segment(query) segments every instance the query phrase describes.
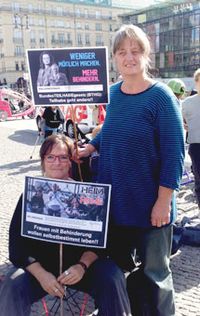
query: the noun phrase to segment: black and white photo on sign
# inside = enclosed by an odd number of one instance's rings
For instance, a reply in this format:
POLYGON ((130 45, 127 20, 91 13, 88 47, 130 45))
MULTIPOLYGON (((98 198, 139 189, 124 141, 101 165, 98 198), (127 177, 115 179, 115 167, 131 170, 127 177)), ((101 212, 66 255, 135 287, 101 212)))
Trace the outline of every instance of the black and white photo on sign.
POLYGON ((52 180, 43 178, 26 177, 23 204, 23 212, 22 235, 27 237, 34 238, 56 242, 71 243, 69 244, 84 245, 98 247, 105 247, 108 221, 110 194, 110 185, 97 184, 69 181, 52 180))

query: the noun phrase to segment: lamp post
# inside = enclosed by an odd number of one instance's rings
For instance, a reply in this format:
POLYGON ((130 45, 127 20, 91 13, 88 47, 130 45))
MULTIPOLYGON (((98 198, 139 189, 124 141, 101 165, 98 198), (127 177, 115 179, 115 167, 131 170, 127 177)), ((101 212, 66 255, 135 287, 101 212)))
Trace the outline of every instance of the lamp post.
MULTIPOLYGON (((15 14, 14 19, 15 17, 15 29, 18 29, 19 26, 21 33, 22 55, 23 57, 23 62, 24 68, 26 64, 25 51, 24 34, 24 27, 27 31, 29 28, 29 24, 28 15, 23 15, 15 14), (25 17, 25 23, 24 25, 23 21, 25 17)), ((22 69, 25 70, 25 69, 26 68, 22 69)))
POLYGON ((74 22, 73 20, 74 24, 74 31, 75 43, 75 47, 77 44, 77 39, 76 26, 77 26, 76 23, 76 11, 75 4, 73 4, 73 14, 74 22))
POLYGON ((47 26, 47 13, 46 0, 43 0, 43 10, 44 20, 45 34, 46 43, 46 47, 48 47, 49 43, 48 37, 47 26))
POLYGON ((21 70, 23 73, 23 75, 17 79, 18 88, 24 92, 25 93, 27 89, 27 86, 25 78, 26 64, 25 48, 24 33, 24 29, 27 30, 29 29, 29 24, 28 15, 24 14, 26 15, 15 14, 14 17, 15 25, 15 29, 18 29, 19 27, 20 33, 20 38, 19 36, 21 46, 20 55, 22 58, 21 66, 21 70), (25 18, 25 22, 24 20, 25 18))

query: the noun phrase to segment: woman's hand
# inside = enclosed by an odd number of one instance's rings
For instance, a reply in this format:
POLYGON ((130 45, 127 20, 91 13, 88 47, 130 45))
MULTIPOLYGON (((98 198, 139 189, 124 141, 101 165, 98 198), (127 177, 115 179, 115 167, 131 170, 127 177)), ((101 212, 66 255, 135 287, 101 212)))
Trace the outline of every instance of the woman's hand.
POLYGON ((62 273, 57 279, 58 282, 63 285, 72 285, 77 283, 83 278, 85 271, 81 265, 79 264, 77 264, 72 266, 62 273))
POLYGON ((45 291, 49 294, 53 296, 57 296, 61 298, 63 297, 64 293, 64 289, 62 285, 60 284, 59 283, 56 278, 52 273, 46 271, 42 273, 37 278, 40 284, 45 291))
POLYGON ((157 199, 157 200, 153 207, 151 215, 151 220, 152 226, 155 226, 160 227, 169 223, 170 221, 170 216, 171 206, 167 203, 164 201, 157 199))
POLYGON ((82 147, 78 147, 76 150, 76 147, 73 153, 73 157, 72 157, 75 162, 80 162, 80 159, 85 157, 89 157, 91 154, 91 153, 95 151, 95 147, 94 146, 90 144, 87 144, 82 147))
POLYGON ((160 186, 159 189, 158 198, 155 203, 152 209, 151 218, 151 222, 152 226, 160 227, 165 225, 169 223, 170 222, 171 204, 172 194, 173 190, 163 187, 160 186))
POLYGON ((26 267, 26 270, 30 272, 37 280, 40 284, 43 289, 49 294, 53 296, 63 297, 64 293, 64 289, 63 289, 62 285, 60 285, 55 276, 51 273, 47 271, 43 268, 39 262, 35 262, 26 267))

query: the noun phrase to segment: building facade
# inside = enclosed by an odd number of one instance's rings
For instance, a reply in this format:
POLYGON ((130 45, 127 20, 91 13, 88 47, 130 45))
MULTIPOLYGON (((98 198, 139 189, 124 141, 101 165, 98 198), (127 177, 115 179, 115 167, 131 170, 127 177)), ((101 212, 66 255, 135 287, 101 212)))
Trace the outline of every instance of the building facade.
MULTIPOLYGON (((76 47, 108 46, 109 57, 110 57, 111 57, 111 41, 113 33, 119 26, 121 22, 117 15, 130 11, 127 8, 113 7, 111 0, 28 0, 1 0, 0 7, 0 84, 8 84, 12 86, 16 83, 18 78, 28 79, 27 75, 26 49, 31 48, 53 48, 76 47)), ((117 75, 112 62, 109 58, 110 78, 111 80, 115 80, 117 75)))
POLYGON ((192 77, 194 72, 200 65, 200 1, 190 1, 192 2, 184 1, 165 1, 163 4, 155 5, 139 11, 129 14, 125 14, 121 16, 122 22, 127 24, 130 23, 138 25, 148 34, 151 41, 152 51, 151 60, 152 58, 152 73, 157 77, 165 78, 180 77, 178 78, 192 77))

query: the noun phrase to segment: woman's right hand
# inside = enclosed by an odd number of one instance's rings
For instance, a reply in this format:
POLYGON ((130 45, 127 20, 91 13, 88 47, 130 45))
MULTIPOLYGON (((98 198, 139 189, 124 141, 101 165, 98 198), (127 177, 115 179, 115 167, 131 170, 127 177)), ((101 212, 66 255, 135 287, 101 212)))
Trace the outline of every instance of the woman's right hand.
POLYGON ((95 151, 95 147, 94 146, 90 144, 85 144, 87 145, 83 145, 83 147, 81 147, 75 148, 75 149, 73 153, 73 160, 76 162, 81 162, 80 159, 85 157, 89 157, 91 154, 91 153, 95 151))
POLYGON ((37 280, 40 284, 43 289, 49 294, 53 296, 63 297, 64 293, 64 290, 62 285, 60 284, 59 283, 56 278, 53 274, 47 271, 42 267, 40 263, 36 261, 36 262, 33 263, 26 267, 26 270, 32 274, 37 280))
POLYGON ((42 272, 37 278, 40 284, 45 291, 49 294, 53 296, 57 296, 61 298, 63 297, 64 293, 64 289, 57 280, 55 276, 51 273, 47 271, 42 272))

